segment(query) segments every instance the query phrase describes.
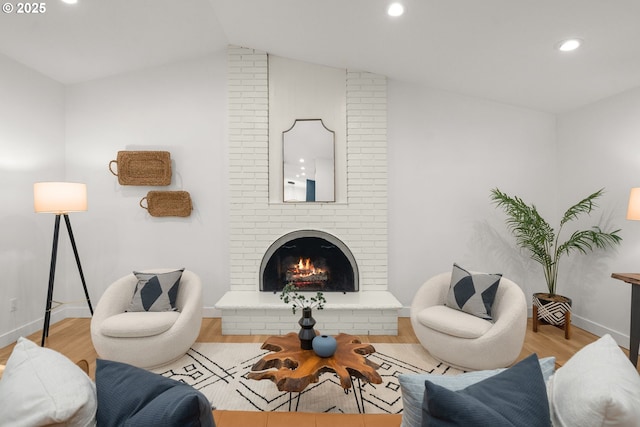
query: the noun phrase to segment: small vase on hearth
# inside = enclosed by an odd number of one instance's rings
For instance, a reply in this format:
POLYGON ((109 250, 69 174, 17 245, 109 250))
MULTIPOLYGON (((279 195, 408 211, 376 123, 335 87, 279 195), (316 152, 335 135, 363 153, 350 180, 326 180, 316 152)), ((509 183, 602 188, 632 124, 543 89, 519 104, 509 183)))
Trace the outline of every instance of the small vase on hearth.
POLYGON ((301 327, 298 335, 300 340, 301 348, 305 350, 313 350, 312 343, 316 335, 314 328, 316 322, 312 315, 312 311, 310 307, 304 307, 302 311, 303 315, 298 322, 301 327))

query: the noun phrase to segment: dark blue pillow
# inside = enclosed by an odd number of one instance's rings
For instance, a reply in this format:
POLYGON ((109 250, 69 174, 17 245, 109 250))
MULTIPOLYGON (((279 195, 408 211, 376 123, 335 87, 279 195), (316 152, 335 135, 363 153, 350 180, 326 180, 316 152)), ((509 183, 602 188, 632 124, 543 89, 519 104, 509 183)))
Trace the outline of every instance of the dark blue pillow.
POLYGON ((96 418, 98 427, 120 426, 141 427, 148 426, 161 427, 165 426, 196 427, 215 427, 210 404, 205 396, 191 386, 124 363, 98 359, 96 370, 96 384, 98 405, 96 418))
POLYGON ((423 417, 421 426, 469 426, 480 427, 525 426, 532 427, 543 426, 547 427, 551 426, 549 407, 545 385, 537 356, 533 354, 505 371, 458 391, 452 391, 425 380, 426 387, 422 409, 423 417))

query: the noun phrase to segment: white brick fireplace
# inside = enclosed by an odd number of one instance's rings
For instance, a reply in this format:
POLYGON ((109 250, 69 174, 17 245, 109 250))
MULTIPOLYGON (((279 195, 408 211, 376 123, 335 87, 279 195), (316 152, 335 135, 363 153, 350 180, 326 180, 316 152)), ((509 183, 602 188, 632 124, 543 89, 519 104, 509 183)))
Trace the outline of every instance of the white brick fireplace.
POLYGON ((273 242, 289 232, 303 229, 323 231, 336 237, 349 247, 358 264, 360 291, 353 293, 325 293, 327 303, 323 311, 315 310, 316 328, 324 333, 380 334, 397 335, 397 312, 402 306, 387 289, 387 198, 386 77, 364 72, 346 71, 346 201, 333 203, 275 203, 269 200, 269 121, 268 54, 251 49, 231 46, 228 51, 229 114, 230 232, 230 290, 215 305, 222 313, 223 334, 279 334, 294 331, 300 314, 293 316, 290 308, 281 301, 277 294, 259 291, 259 271, 263 256, 273 242))

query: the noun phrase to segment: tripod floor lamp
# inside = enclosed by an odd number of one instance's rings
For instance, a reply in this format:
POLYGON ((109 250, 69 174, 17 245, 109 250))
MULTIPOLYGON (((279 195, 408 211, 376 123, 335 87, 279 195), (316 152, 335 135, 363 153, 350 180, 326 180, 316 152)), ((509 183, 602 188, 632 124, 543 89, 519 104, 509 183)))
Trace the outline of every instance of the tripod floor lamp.
MULTIPOLYGON (((34 184, 34 208, 36 213, 52 213, 56 215, 55 220, 47 297, 41 345, 44 346, 46 338, 48 337, 53 299, 53 294, 59 234, 61 216, 64 218, 72 246, 87 302, 92 316, 93 310, 87 288, 78 253, 69 218, 68 212, 87 211, 87 193, 85 184, 64 182, 41 182, 34 184)), ((56 302, 59 306, 61 303, 56 302)))

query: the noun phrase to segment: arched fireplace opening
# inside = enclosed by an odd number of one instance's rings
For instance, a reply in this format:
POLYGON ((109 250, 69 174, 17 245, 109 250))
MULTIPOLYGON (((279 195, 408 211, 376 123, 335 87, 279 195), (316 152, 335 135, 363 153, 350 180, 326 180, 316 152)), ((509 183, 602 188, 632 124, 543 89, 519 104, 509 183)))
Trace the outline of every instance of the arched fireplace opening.
POLYGON ((274 242, 269 248, 263 257, 260 269, 260 290, 268 292, 280 292, 287 283, 292 283, 304 291, 343 292, 355 292, 359 290, 359 276, 356 262, 351 252, 345 244, 334 236, 328 233, 316 230, 300 230, 286 234, 274 242))

